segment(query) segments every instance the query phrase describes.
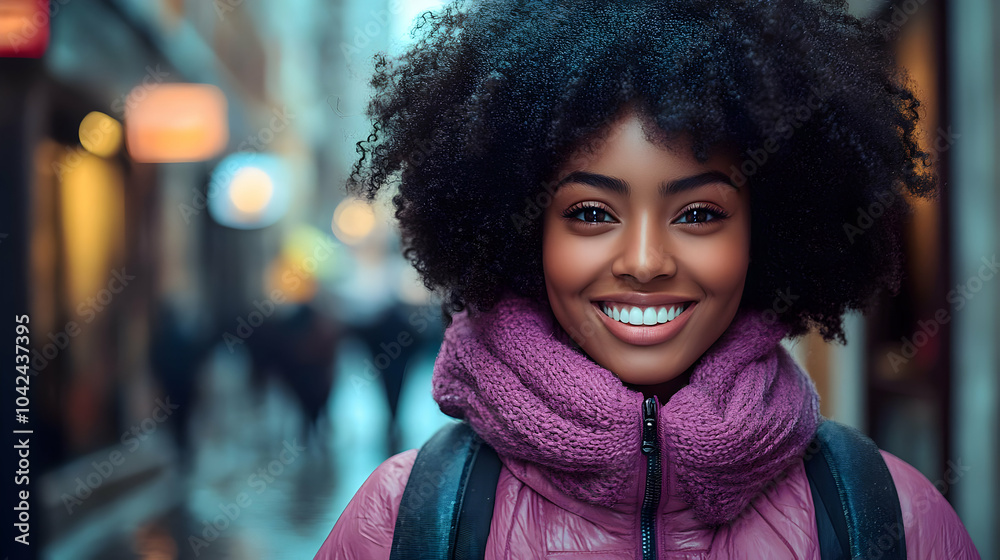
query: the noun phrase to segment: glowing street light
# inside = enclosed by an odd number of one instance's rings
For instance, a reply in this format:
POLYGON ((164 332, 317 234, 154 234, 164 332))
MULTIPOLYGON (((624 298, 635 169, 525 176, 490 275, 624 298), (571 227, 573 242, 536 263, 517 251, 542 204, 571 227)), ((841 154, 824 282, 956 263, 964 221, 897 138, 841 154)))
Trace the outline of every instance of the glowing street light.
POLYGON ((121 146, 123 134, 121 124, 113 118, 101 112, 93 111, 85 116, 79 127, 79 136, 81 144, 86 150, 100 157, 110 157, 117 153, 121 146))
POLYGON ((354 245, 361 241, 372 232, 376 224, 375 213, 371 205, 359 199, 349 198, 342 201, 334 211, 332 226, 333 234, 344 243, 354 245))
POLYGON ((126 139, 129 154, 135 161, 153 163, 203 161, 215 157, 225 149, 229 136, 226 98, 219 88, 206 84, 167 83, 151 87, 142 84, 133 89, 128 98, 125 114, 126 139))
POLYGON ((210 214, 219 224, 236 229, 254 229, 266 227, 276 222, 288 212, 291 196, 289 172, 284 161, 272 154, 240 152, 223 158, 213 171, 208 192, 208 206, 210 214))

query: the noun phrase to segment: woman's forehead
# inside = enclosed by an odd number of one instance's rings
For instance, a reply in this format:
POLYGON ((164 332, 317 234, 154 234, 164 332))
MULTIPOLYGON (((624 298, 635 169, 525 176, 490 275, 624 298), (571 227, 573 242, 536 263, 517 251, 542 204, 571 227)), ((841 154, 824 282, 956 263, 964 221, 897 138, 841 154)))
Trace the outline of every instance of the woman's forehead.
POLYGON ((578 168, 602 156, 614 156, 609 148, 616 148, 624 154, 637 143, 648 143, 679 158, 696 160, 700 163, 717 158, 731 159, 736 158, 739 152, 736 141, 728 138, 716 141, 705 147, 705 157, 699 157, 697 144, 698 138, 693 131, 683 128, 663 130, 649 113, 634 103, 630 102, 621 106, 613 118, 603 125, 595 134, 578 140, 569 151, 569 155, 558 166, 559 174, 565 174, 567 169, 578 168), (622 142, 624 135, 630 142, 622 142))

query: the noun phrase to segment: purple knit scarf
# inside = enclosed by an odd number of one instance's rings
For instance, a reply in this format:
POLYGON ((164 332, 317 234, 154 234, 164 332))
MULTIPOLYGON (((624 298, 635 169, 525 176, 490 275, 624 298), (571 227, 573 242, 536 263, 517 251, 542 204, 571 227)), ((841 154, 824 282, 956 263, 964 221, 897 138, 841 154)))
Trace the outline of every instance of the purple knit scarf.
MULTIPOLYGON (((575 348, 544 302, 508 295, 491 311, 470 316, 467 311, 455 315, 435 363, 433 396, 445 414, 467 420, 476 432, 506 460, 531 462, 542 469, 560 491, 588 503, 611 506, 625 498, 629 476, 641 463, 641 393, 628 388, 615 375, 575 348)), ((734 519, 764 486, 802 455, 820 420, 815 386, 779 343, 787 331, 778 322, 768 321, 761 313, 740 310, 727 330, 695 364, 689 383, 673 395, 658 411, 663 467, 675 470, 677 486, 674 490, 703 522, 714 526, 734 519)))

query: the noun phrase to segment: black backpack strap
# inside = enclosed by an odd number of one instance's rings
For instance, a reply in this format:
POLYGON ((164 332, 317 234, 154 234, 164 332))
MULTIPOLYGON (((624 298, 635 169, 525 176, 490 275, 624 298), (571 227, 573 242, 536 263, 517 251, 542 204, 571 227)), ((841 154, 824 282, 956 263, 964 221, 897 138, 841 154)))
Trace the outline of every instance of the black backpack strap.
POLYGON ((483 559, 492 516, 496 487, 501 464, 494 450, 477 436, 466 422, 453 422, 444 426, 421 447, 413 466, 403 493, 394 531, 390 560, 416 559, 449 560, 483 559))
POLYGON ((825 420, 818 428, 805 459, 805 468, 815 506, 822 560, 852 559, 874 557, 886 560, 905 560, 906 556, 903 522, 898 496, 890 473, 875 443, 855 428, 830 420, 825 420))

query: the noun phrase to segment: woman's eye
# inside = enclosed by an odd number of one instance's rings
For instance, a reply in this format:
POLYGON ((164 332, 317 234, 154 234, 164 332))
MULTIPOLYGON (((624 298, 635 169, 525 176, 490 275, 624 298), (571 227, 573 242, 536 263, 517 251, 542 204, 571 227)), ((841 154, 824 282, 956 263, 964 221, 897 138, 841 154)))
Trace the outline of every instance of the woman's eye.
POLYGON ((565 217, 588 223, 593 223, 612 222, 614 221, 609 212, 599 207, 585 207, 581 208, 573 208, 566 212, 565 217))
POLYGON ((703 224, 716 221, 729 216, 721 211, 706 207, 695 207, 686 211, 676 223, 703 224))

